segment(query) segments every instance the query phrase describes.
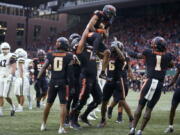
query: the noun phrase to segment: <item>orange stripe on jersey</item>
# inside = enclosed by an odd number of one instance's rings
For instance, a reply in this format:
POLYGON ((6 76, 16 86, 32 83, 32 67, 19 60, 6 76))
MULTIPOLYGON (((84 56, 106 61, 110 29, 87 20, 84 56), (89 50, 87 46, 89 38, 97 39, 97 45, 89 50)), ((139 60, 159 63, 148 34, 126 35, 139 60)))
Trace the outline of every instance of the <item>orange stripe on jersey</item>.
POLYGON ((164 55, 166 53, 164 52, 160 52, 154 51, 153 53, 157 55, 164 55))
POLYGON ((62 53, 58 52, 60 53, 52 53, 53 56, 66 56, 68 54, 66 53, 62 53))
POLYGON ((101 33, 106 33, 106 30, 104 29, 97 29, 96 32, 101 33))

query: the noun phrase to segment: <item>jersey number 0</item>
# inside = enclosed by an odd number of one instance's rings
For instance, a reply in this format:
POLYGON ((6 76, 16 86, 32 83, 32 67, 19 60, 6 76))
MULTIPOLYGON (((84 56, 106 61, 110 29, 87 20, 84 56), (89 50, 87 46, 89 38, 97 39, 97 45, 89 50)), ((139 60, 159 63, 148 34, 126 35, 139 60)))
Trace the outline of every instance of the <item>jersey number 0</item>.
POLYGON ((62 71, 63 65, 63 58, 61 57, 55 57, 54 60, 54 66, 53 67, 54 71, 62 71))

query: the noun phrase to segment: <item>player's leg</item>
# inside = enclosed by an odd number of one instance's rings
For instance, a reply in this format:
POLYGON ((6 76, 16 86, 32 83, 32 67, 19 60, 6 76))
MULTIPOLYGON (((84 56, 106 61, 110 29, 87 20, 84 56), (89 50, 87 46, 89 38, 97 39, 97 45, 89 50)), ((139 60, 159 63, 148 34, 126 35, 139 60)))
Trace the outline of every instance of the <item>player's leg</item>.
POLYGON ((15 105, 14 105, 10 96, 11 96, 11 93, 13 89, 12 84, 13 86, 13 78, 12 77, 10 78, 8 77, 4 79, 5 83, 4 82, 4 87, 3 96, 10 105, 11 106, 11 110, 10 115, 13 116, 15 115, 15 105))
POLYGON ((111 97, 113 93, 113 90, 111 89, 114 89, 113 83, 106 82, 106 83, 103 89, 103 99, 101 107, 101 120, 98 126, 100 128, 105 126, 106 124, 106 115, 107 107, 109 100, 111 97))
POLYGON ((151 118, 151 114, 154 107, 156 105, 160 98, 161 94, 161 90, 163 86, 164 85, 160 82, 159 82, 156 89, 154 94, 151 100, 147 102, 147 105, 146 110, 144 114, 142 122, 140 128, 141 129, 137 131, 137 135, 142 135, 142 132, 151 118))
POLYGON ((135 135, 135 130, 136 128, 142 113, 142 111, 144 108, 146 104, 147 100, 144 98, 149 89, 151 84, 151 80, 149 78, 146 82, 145 81, 141 91, 139 102, 137 107, 134 113, 134 119, 132 124, 132 128, 130 130, 129 135, 135 135))
POLYGON ((66 87, 66 85, 62 84, 61 85, 63 86, 59 87, 58 94, 60 102, 60 125, 58 133, 62 134, 60 133, 66 133, 66 130, 64 129, 64 125, 66 117, 67 112, 67 108, 66 104, 67 106, 68 94, 70 92, 67 92, 66 87))
POLYGON ((0 77, 0 116, 3 116, 3 109, 4 101, 3 97, 4 83, 4 78, 0 77))
POLYGON ((50 110, 52 106, 57 95, 57 89, 55 88, 54 87, 52 83, 49 88, 47 101, 43 114, 43 118, 41 126, 41 129, 39 130, 43 131, 46 130, 46 125, 50 110))
POLYGON ((90 87, 91 94, 93 98, 93 100, 88 106, 84 113, 82 114, 80 118, 81 118, 82 121, 90 126, 91 126, 90 122, 88 121, 87 117, 89 114, 91 112, 101 103, 102 99, 102 93, 99 85, 97 80, 92 80, 93 82, 92 87, 90 87))
POLYGON ((39 108, 40 108, 40 106, 41 95, 40 90, 41 92, 40 88, 40 81, 42 80, 37 80, 35 84, 34 83, 34 88, 36 92, 36 107, 39 108))
POLYGON ((168 133, 172 133, 174 130, 173 123, 174 125, 174 119, 176 112, 176 110, 180 101, 180 88, 177 88, 174 93, 172 100, 170 113, 169 118, 169 124, 168 128, 163 132, 168 133))
POLYGON ((119 103, 118 106, 118 112, 117 121, 115 122, 122 123, 123 121, 123 107, 121 103, 119 103))
POLYGON ((79 100, 78 100, 77 104, 73 110, 72 109, 70 116, 71 114, 71 127, 75 129, 79 129, 80 127, 79 123, 78 122, 78 118, 81 110, 84 106, 86 103, 90 93, 90 87, 92 84, 91 80, 90 82, 88 78, 82 78, 81 81, 81 88, 79 96, 79 100))

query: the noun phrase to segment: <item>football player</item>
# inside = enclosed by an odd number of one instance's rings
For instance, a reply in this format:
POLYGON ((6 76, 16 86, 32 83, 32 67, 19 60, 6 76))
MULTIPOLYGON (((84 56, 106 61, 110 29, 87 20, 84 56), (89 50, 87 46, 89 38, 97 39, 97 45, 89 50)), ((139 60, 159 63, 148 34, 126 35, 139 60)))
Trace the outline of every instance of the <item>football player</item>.
POLYGON ((98 127, 104 127, 106 123, 106 111, 108 102, 113 94, 113 107, 118 103, 120 103, 125 109, 129 117, 130 122, 132 122, 133 118, 133 116, 131 112, 131 110, 125 99, 127 91, 125 89, 125 83, 123 79, 123 73, 122 73, 127 64, 126 59, 123 52, 123 44, 119 41, 113 41, 111 44, 111 54, 108 67, 107 74, 109 79, 106 83, 103 90, 103 102, 101 108, 101 114, 102 118, 100 124, 99 123, 98 127))
POLYGON ((109 29, 113 21, 113 19, 116 14, 116 9, 114 6, 110 5, 105 5, 102 11, 97 10, 97 11, 94 12, 94 14, 87 25, 86 29, 90 30, 87 38, 87 42, 88 44, 93 46, 92 54, 90 58, 92 59, 96 59, 96 55, 99 54, 99 56, 103 56, 102 71, 99 76, 100 78, 107 79, 105 72, 106 69, 108 64, 108 60, 110 55, 110 50, 106 48, 105 43, 106 39, 108 39, 109 33, 109 29))
POLYGON ((145 59, 146 70, 147 74, 147 79, 142 88, 138 105, 134 114, 134 118, 131 130, 130 129, 129 135, 135 135, 135 130, 137 126, 139 120, 141 116, 143 110, 146 104, 146 109, 143 118, 140 128, 141 129, 137 131, 136 135, 142 135, 142 132, 146 126, 151 117, 151 113, 152 113, 154 107, 157 103, 160 98, 164 80, 167 69, 172 67, 173 65, 172 61, 172 57, 171 53, 166 52, 166 46, 167 44, 164 38, 162 37, 156 37, 152 39, 151 45, 151 49, 146 49, 142 52, 144 53, 135 53, 129 52, 129 54, 133 57, 141 59, 145 59))
POLYGON ((11 116, 14 116, 15 112, 15 105, 14 107, 11 97, 10 99, 10 94, 12 91, 13 76, 14 76, 16 69, 16 55, 12 53, 10 53, 10 46, 7 42, 3 42, 0 47, 1 51, 0 58, 0 116, 4 115, 2 109, 4 102, 3 98, 6 98, 7 102, 11 105, 11 116))
POLYGON ((29 72, 27 68, 28 68, 26 64, 29 64, 25 61, 29 60, 27 58, 27 53, 24 49, 20 48, 19 48, 17 49, 16 49, 15 53, 17 57, 17 63, 16 61, 17 65, 16 73, 15 76, 16 74, 15 89, 15 94, 18 100, 18 102, 19 104, 17 109, 16 112, 21 112, 23 111, 24 99, 25 97, 23 96, 30 96, 29 93, 30 88, 29 77, 29 72))
POLYGON ((89 29, 85 29, 85 30, 83 33, 81 40, 80 39, 78 40, 74 39, 77 45, 76 54, 79 55, 80 55, 81 69, 81 87, 80 91, 79 100, 75 108, 71 113, 71 114, 73 118, 71 125, 71 127, 76 128, 74 129, 79 129, 80 127, 79 122, 78 124, 78 119, 80 112, 86 103, 87 100, 90 94, 92 95, 93 99, 93 100, 88 106, 84 113, 80 116, 81 121, 85 123, 90 126, 91 125, 87 118, 87 117, 91 111, 92 112, 101 102, 102 98, 102 93, 100 87, 98 83, 97 76, 97 66, 96 59, 90 59, 91 56, 93 52, 93 47, 91 46, 85 45, 88 32, 89 32, 89 29))
POLYGON ((68 98, 68 92, 66 88, 67 84, 68 77, 67 76, 67 70, 69 66, 73 64, 73 56, 72 54, 68 52, 68 48, 69 44, 68 40, 64 37, 61 37, 57 39, 56 44, 56 50, 49 54, 48 54, 44 64, 41 70, 38 75, 37 80, 41 79, 41 78, 48 67, 50 64, 51 66, 51 79, 49 85, 48 95, 46 107, 45 107, 43 115, 43 121, 41 127, 41 131, 44 131, 46 128, 46 124, 49 113, 50 110, 57 95, 59 96, 60 104, 60 126, 58 132, 59 134, 64 133, 66 133, 66 130, 64 128, 64 123, 66 115, 66 106, 68 98))
POLYGON ((39 108, 40 108, 40 104, 41 100, 44 101, 46 97, 47 93, 48 85, 47 77, 46 79, 47 72, 44 72, 42 76, 39 80, 37 80, 37 76, 39 72, 43 66, 45 62, 46 54, 44 50, 40 49, 39 51, 38 49, 37 56, 39 58, 34 59, 33 64, 34 62, 34 79, 35 83, 34 87, 35 85, 36 94, 36 98, 37 102, 36 106, 39 108))
POLYGON ((75 39, 80 39, 81 36, 79 35, 80 34, 75 33, 71 34, 69 38, 70 44, 69 51, 73 53, 74 62, 72 66, 69 66, 68 73, 68 77, 70 82, 69 85, 69 96, 67 104, 67 114, 65 123, 67 127, 69 124, 69 119, 71 119, 70 116, 70 110, 72 110, 76 107, 75 106, 77 103, 79 97, 80 87, 80 74, 81 70, 80 63, 78 56, 75 53, 76 49, 76 45, 75 43, 77 42, 71 42, 75 39))
MULTIPOLYGON (((133 80, 134 78, 130 64, 130 60, 127 54, 124 49, 124 45, 122 43, 120 49, 122 51, 125 58, 124 65, 123 65, 121 69, 120 67, 121 72, 120 72, 122 79, 124 88, 125 96, 126 97, 128 93, 128 77, 133 80)), ((119 123, 122 123, 122 119, 123 105, 120 99, 120 102, 118 104, 118 114, 117 121, 115 122, 119 123)), ((114 100, 113 100, 108 108, 107 114, 108 112, 108 118, 111 118, 112 117, 112 113, 113 109, 116 105, 116 101, 115 103, 114 100)), ((130 124, 131 126, 132 118, 131 116, 129 120, 130 124)), ((129 109, 128 108, 128 113, 131 114, 131 110, 129 109)))
POLYGON ((177 67, 176 73, 172 80, 172 82, 166 86, 168 88, 172 86, 176 83, 176 87, 177 87, 175 90, 172 100, 171 104, 171 108, 169 118, 169 125, 167 129, 166 128, 165 133, 170 133, 174 132, 174 126, 173 128, 175 114, 176 112, 176 110, 180 102, 180 79, 179 81, 180 77, 179 79, 180 69, 180 64, 178 64, 177 67))

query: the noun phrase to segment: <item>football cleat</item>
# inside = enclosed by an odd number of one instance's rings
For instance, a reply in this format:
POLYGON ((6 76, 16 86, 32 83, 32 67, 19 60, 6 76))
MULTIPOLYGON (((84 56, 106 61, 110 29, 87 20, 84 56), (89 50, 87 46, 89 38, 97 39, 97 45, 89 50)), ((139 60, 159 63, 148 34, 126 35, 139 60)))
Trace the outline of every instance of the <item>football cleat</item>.
POLYGON ((58 131, 58 134, 64 134, 68 132, 64 129, 64 128, 60 127, 58 131))
POLYGON ((136 134, 137 135, 142 135, 142 131, 140 130, 138 130, 136 134))
POLYGON ((163 132, 166 133, 173 133, 174 131, 173 127, 169 127, 163 132))
POLYGON ((74 129, 75 130, 79 130, 81 128, 80 124, 76 122, 77 123, 71 122, 70 124, 70 128, 74 129))
POLYGON ((47 130, 46 129, 46 124, 42 123, 41 126, 40 130, 43 131, 47 130))
POLYGON ((135 129, 133 128, 132 127, 128 135, 135 135, 135 129))
POLYGON ((104 128, 106 124, 106 121, 105 120, 101 120, 101 121, 98 125, 97 127, 100 128, 104 128))
POLYGON ((81 115, 80 118, 81 121, 89 126, 92 126, 92 124, 88 121, 87 117, 83 117, 83 115, 81 115))
POLYGON ((13 107, 11 109, 10 116, 15 116, 15 109, 16 111, 15 106, 14 104, 13 107))

